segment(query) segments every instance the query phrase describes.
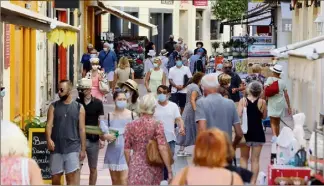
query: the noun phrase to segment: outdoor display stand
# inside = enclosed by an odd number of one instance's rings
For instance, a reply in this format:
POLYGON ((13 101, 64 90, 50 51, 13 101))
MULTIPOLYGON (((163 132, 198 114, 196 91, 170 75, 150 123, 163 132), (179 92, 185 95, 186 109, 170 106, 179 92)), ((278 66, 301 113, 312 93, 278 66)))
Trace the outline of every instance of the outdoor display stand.
MULTIPOLYGON (((47 148, 47 143, 45 133, 45 128, 29 128, 28 139, 30 151, 29 157, 35 160, 38 165, 39 165, 44 183, 45 184, 51 184, 51 180, 50 159, 50 152, 47 148)), ((62 178, 61 182, 63 185, 64 181, 63 175, 62 178)))
MULTIPOLYGON (((275 179, 285 178, 290 178, 288 182, 288 179, 287 180, 288 183, 284 185, 292 185, 293 179, 300 178, 299 182, 300 181, 302 181, 307 182, 310 177, 311 169, 307 167, 296 167, 289 165, 269 165, 268 168, 268 185, 278 185, 278 180, 275 179)), ((305 184, 300 184, 303 185, 305 184)))
MULTIPOLYGON (((316 147, 318 146, 318 135, 320 135, 324 136, 324 114, 321 114, 320 117, 320 128, 315 128, 315 155, 314 153, 315 159, 315 173, 314 177, 318 180, 324 184, 324 159, 322 158, 323 159, 318 158, 318 152, 316 147), (317 166, 320 165, 322 166, 317 166)), ((322 153, 324 154, 324 147, 322 153)))

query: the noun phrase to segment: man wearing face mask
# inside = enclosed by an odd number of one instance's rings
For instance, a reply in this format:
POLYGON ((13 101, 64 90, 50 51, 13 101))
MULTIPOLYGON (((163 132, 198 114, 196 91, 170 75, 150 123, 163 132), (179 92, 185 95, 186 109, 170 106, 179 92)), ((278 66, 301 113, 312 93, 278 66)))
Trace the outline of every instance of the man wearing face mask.
POLYGON ((182 113, 186 103, 186 95, 187 91, 186 87, 191 77, 192 79, 192 74, 189 68, 188 67, 183 65, 182 57, 179 54, 176 58, 176 66, 175 66, 170 69, 169 76, 169 82, 172 87, 171 90, 171 96, 170 101, 174 102, 175 103, 179 106, 181 110, 181 115, 182 113))
POLYGON ((230 95, 230 98, 235 102, 236 106, 237 106, 240 100, 240 91, 244 91, 245 89, 244 85, 239 75, 236 73, 232 71, 233 66, 231 61, 225 61, 223 65, 223 69, 224 73, 225 73, 231 76, 231 81, 230 86, 228 90, 230 95))
MULTIPOLYGON (((179 111, 178 107, 175 103, 168 101, 167 97, 168 97, 169 93, 168 91, 168 87, 164 85, 160 85, 157 89, 157 93, 158 103, 155 109, 154 116, 157 120, 159 120, 163 123, 165 136, 173 154, 174 154, 176 142, 176 137, 174 127, 175 122, 179 127, 179 132, 182 136, 183 135, 185 134, 184 129, 184 124, 179 111)), ((164 180, 168 180, 168 172, 166 166, 164 169, 164 180)))
MULTIPOLYGON (((92 83, 92 79, 84 78, 80 80, 78 85, 79 97, 76 101, 82 104, 85 110, 85 125, 94 126, 100 126, 99 117, 104 115, 103 105, 102 101, 94 97, 92 97, 91 93, 92 83)), ((99 150, 101 148, 103 148, 105 142, 100 140, 99 139, 99 135, 90 134, 86 134, 86 151, 90 172, 89 181, 89 185, 96 185, 97 177, 97 169, 99 150)))
POLYGON ((69 80, 61 80, 59 86, 59 90, 58 94, 61 99, 51 104, 48 111, 46 130, 45 132, 46 136, 48 150, 51 152, 50 157, 50 166, 52 177, 52 185, 60 185, 62 175, 65 174, 66 176, 67 185, 78 185, 78 172, 80 168, 80 163, 85 157, 86 145, 85 122, 85 111, 83 106, 77 102, 73 101, 71 93, 72 85, 69 80))
POLYGON ((87 48, 87 52, 82 55, 81 62, 83 64, 82 73, 82 77, 85 77, 86 73, 90 71, 91 69, 90 59, 91 57, 91 53, 93 49, 93 45, 92 44, 88 44, 87 48))
POLYGON ((109 86, 112 87, 112 85, 114 78, 114 72, 117 66, 117 58, 115 52, 111 50, 109 43, 105 42, 103 46, 103 50, 99 52, 100 65, 103 69, 109 82, 109 86))

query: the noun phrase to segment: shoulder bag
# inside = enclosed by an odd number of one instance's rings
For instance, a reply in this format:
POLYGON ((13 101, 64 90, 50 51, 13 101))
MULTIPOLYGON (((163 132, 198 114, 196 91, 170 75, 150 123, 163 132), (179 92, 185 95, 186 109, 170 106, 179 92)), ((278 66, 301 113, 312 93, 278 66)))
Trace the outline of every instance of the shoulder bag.
MULTIPOLYGON (((146 147, 147 161, 149 165, 154 166, 164 167, 164 162, 162 158, 158 148, 158 144, 156 138, 156 131, 159 123, 157 121, 154 125, 154 133, 152 139, 150 139, 146 147)), ((168 144, 168 142, 166 145, 167 149, 168 157, 169 155, 170 164, 172 165, 174 162, 171 150, 168 144)))
POLYGON ((265 86, 264 91, 265 96, 267 97, 271 97, 279 93, 279 85, 278 80, 274 81, 270 84, 271 85, 265 86))
POLYGON ((110 90, 109 85, 109 84, 106 79, 103 78, 103 79, 99 81, 99 87, 100 93, 101 91, 104 95, 105 94, 109 93, 109 88, 110 90))
POLYGON ((247 134, 248 130, 248 123, 247 110, 247 106, 248 102, 247 102, 246 98, 243 98, 244 103, 243 106, 242 122, 242 128, 243 134, 247 134))

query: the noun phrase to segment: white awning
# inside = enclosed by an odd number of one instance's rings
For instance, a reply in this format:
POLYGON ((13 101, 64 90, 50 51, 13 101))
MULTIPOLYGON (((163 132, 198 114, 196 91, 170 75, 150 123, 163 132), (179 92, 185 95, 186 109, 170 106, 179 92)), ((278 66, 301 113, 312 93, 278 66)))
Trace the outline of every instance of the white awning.
POLYGON ((288 45, 284 47, 278 48, 271 51, 271 54, 279 58, 286 58, 290 55, 300 57, 307 58, 311 56, 312 56, 312 54, 324 55, 324 36, 319 36, 311 39, 298 42, 288 45))
MULTIPOLYGON (((271 23, 271 12, 267 12, 263 14, 250 18, 247 19, 248 25, 253 26, 269 26, 271 23)), ((260 11, 259 9, 259 7, 265 7, 266 3, 253 3, 249 2, 248 4, 248 8, 249 14, 252 14, 258 11, 260 11), (257 11, 254 10, 257 9, 257 11)), ((270 9, 270 5, 269 8, 263 11, 269 10, 270 9)), ((260 8, 261 9, 263 8, 260 8)))
MULTIPOLYGON (((103 10, 106 12, 111 14, 122 19, 128 20, 134 24, 150 29, 152 29, 152 34, 153 36, 158 34, 158 31, 157 26, 147 22, 144 22, 133 16, 120 10, 110 6, 105 5, 102 1, 98 0, 98 6, 103 10)), ((109 4, 109 1, 105 1, 108 2, 109 4)))
POLYGON ((1 7, 1 20, 10 24, 20 25, 26 27, 32 28, 45 31, 46 32, 53 30, 50 26, 52 22, 56 27, 56 28, 68 30, 76 32, 78 32, 80 29, 76 27, 70 25, 56 20, 43 15, 33 11, 27 9, 17 5, 13 4, 8 1, 0 1, 1 7))

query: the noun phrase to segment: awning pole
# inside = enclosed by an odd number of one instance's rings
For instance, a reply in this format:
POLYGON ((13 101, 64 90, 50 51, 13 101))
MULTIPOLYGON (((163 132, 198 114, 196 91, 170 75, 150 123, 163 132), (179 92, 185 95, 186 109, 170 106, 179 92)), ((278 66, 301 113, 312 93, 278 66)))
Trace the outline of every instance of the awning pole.
MULTIPOLYGON (((1 5, 2 1, 0 0, 0 53, 1 51, 0 60, 0 87, 3 87, 3 70, 4 66, 3 53, 4 52, 3 49, 3 42, 2 38, 3 34, 3 23, 1 19, 1 5)), ((1 125, 1 121, 3 118, 3 97, 0 96, 0 123, 1 125)))

